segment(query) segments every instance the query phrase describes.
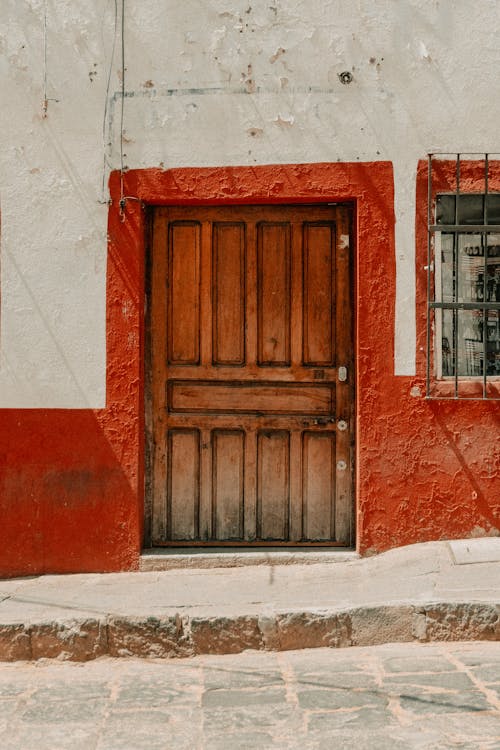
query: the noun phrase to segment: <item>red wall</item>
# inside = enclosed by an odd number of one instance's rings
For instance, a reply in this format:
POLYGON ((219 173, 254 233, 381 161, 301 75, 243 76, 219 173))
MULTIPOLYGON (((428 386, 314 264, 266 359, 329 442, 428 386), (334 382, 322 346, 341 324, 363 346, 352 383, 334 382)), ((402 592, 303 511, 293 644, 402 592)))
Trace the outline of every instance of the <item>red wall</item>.
POLYGON ((500 525, 500 421, 498 402, 426 401, 422 349, 425 345, 426 167, 421 164, 417 181, 417 303, 418 377, 394 377, 394 314, 395 272, 393 172, 390 162, 369 163, 130 171, 124 175, 124 194, 141 200, 127 200, 124 215, 119 215, 120 174, 112 173, 107 280, 107 404, 104 410, 0 410, 0 511, 1 515, 0 574, 8 576, 47 572, 106 571, 137 568, 142 536, 144 485, 143 346, 145 231, 143 204, 257 203, 355 201, 357 409, 357 545, 363 554, 413 542, 490 533, 500 525))

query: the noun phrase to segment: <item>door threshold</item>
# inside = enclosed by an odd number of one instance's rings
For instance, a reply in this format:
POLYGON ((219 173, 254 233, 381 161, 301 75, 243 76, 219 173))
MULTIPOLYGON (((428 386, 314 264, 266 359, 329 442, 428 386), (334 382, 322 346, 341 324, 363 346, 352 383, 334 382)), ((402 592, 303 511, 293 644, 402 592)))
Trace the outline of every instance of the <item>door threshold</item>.
POLYGON ((359 559, 360 555, 353 548, 326 547, 288 547, 247 548, 241 547, 205 547, 201 548, 183 547, 167 548, 163 547, 146 549, 140 555, 139 568, 140 572, 155 571, 162 571, 182 568, 203 569, 237 567, 264 565, 282 565, 299 564, 303 565, 323 563, 336 563, 347 562, 359 559))

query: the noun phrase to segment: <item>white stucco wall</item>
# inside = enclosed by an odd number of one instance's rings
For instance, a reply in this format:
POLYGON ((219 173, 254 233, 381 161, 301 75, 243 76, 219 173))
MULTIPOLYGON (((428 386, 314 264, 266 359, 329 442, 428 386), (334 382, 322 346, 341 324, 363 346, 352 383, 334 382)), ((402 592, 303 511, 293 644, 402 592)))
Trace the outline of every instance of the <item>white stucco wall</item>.
MULTIPOLYGON (((187 0, 125 0, 126 96, 124 110, 124 163, 129 168, 373 160, 391 160, 395 168, 397 269, 395 374, 413 374, 415 357, 414 256, 415 176, 417 161, 429 151, 499 151, 500 98, 497 94, 500 65, 500 17, 498 0, 187 0), (342 86, 337 75, 346 70, 353 72, 353 83, 342 86)), ((99 407, 105 404, 105 292, 107 207, 102 201, 103 169, 119 167, 120 59, 120 17, 112 63, 115 0, 0 0, 0 99, 1 311, 0 407, 99 407), (47 117, 42 117, 45 75, 48 101, 47 117)))

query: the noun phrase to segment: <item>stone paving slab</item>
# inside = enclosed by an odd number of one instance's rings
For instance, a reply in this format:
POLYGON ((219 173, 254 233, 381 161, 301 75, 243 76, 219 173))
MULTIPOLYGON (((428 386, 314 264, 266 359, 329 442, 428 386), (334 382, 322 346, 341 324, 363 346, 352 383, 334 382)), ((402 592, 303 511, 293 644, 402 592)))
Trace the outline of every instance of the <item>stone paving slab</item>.
POLYGON ((500 563, 500 546, 497 538, 485 539, 477 539, 453 540, 448 543, 456 565, 463 565, 493 562, 500 563))
POLYGON ((3 665, 0 674, 0 747, 4 750, 224 750, 322 750, 326 748, 366 750, 495 750, 500 747, 500 643, 397 644, 341 650, 319 649, 273 653, 247 651, 233 656, 201 656, 180 660, 100 659, 83 664, 47 660, 3 665))
POLYGON ((395 549, 377 557, 344 561, 341 566, 333 563, 270 565, 107 574, 52 575, 0 581, 0 661, 54 657, 84 661, 102 656, 186 657, 204 653, 238 653, 245 649, 282 651, 303 648, 362 646, 398 641, 500 640, 500 562, 477 562, 500 552, 500 538, 475 540, 473 562, 457 562, 448 542, 436 542, 395 549))

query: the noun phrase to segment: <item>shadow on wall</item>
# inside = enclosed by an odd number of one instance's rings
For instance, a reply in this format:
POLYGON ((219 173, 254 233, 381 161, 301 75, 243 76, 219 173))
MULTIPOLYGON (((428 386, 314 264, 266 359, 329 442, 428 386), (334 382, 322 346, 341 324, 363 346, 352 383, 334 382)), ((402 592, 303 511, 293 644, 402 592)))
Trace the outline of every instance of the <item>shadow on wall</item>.
MULTIPOLYGON (((370 555, 398 546, 442 539, 453 539, 500 534, 500 416, 498 412, 498 402, 426 400, 422 395, 425 389, 425 380, 390 376, 376 380, 370 412, 360 417, 361 440, 366 449, 358 460, 358 520, 359 546, 361 554, 370 555), (419 396, 411 395, 417 388, 419 396)), ((374 375, 368 370, 368 379, 374 375)))
POLYGON ((143 257, 133 239, 144 234, 143 216, 139 206, 133 205, 126 224, 122 224, 117 210, 110 221, 107 266, 107 389, 106 408, 101 410, 73 409, 0 409, 0 512, 2 533, 0 540, 0 575, 9 576, 43 573, 88 572, 113 571, 136 568, 142 541, 143 515, 142 429, 141 334, 142 327, 143 257))
POLYGON ((0 515, 2 519, 2 537, 0 545, 0 574, 8 576, 53 572, 71 572, 116 570, 135 567, 139 548, 137 506, 137 493, 104 433, 97 413, 80 410, 2 410, 0 440, 0 515))
POLYGON ((443 435, 449 448, 454 455, 465 480, 469 483, 471 490, 470 496, 478 521, 482 518, 491 525, 492 530, 497 530, 500 534, 500 446, 498 438, 500 434, 500 416, 498 412, 498 405, 494 403, 485 404, 486 408, 490 407, 490 416, 494 426, 490 431, 485 424, 484 417, 476 424, 476 432, 480 429, 481 435, 480 441, 484 449, 479 454, 483 457, 480 467, 476 466, 479 462, 472 463, 463 446, 464 442, 462 432, 452 428, 457 419, 449 419, 446 410, 437 402, 429 401, 433 416, 443 435), (480 479, 484 479, 497 488, 496 498, 497 508, 489 502, 480 483, 480 479))

